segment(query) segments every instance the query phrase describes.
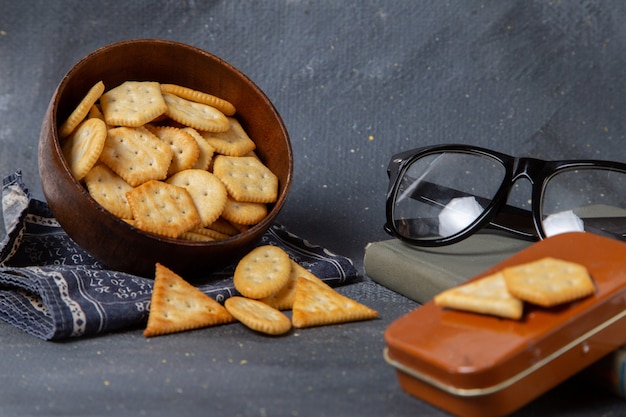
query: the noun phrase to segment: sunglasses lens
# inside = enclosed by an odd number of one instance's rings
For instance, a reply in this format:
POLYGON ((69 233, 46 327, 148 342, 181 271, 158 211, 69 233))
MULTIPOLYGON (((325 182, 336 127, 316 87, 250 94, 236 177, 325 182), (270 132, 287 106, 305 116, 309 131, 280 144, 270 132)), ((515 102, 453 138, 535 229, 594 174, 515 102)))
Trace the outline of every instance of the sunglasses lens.
POLYGON ((567 231, 585 231, 608 236, 623 240, 626 239, 626 172, 594 167, 587 167, 562 171, 551 177, 544 188, 541 203, 541 211, 542 227, 546 236, 550 236, 567 231))
POLYGON ((391 216, 396 233, 408 239, 428 241, 436 240, 457 235, 471 228, 488 207, 501 186, 506 173, 504 166, 496 159, 483 155, 461 152, 443 152, 427 154, 412 161, 399 179, 396 191, 393 197, 392 211, 391 216))

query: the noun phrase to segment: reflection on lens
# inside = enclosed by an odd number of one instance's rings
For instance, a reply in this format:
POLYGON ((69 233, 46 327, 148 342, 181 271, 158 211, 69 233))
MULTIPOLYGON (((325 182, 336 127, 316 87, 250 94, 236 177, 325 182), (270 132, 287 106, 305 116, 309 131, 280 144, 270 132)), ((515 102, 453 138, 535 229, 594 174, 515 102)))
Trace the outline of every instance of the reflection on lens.
POLYGON ((574 231, 583 228, 585 231, 621 239, 626 238, 626 173, 609 169, 593 168, 584 167, 560 172, 553 176, 545 186, 542 197, 541 209, 542 227, 548 237, 558 232, 574 231), (571 213, 569 217, 574 216, 580 221, 561 222, 557 230, 554 226, 554 220, 555 216, 563 213, 571 213))
POLYGON ((500 187, 506 172, 504 166, 490 157, 461 152, 446 152, 426 155, 412 162, 401 179, 395 196, 393 208, 393 218, 396 229, 403 236, 414 239, 435 239, 454 235, 471 226, 489 205, 500 187), (471 204, 461 204, 457 207, 459 201, 471 204))
POLYGON ((566 211, 548 215, 543 221, 543 227, 547 237, 553 236, 565 232, 580 231, 584 231, 584 222, 571 210, 566 211))
POLYGON ((443 237, 453 236, 469 226, 481 215, 484 210, 474 197, 463 197, 459 198, 453 198, 443 209, 438 216, 439 226, 439 234, 443 237))

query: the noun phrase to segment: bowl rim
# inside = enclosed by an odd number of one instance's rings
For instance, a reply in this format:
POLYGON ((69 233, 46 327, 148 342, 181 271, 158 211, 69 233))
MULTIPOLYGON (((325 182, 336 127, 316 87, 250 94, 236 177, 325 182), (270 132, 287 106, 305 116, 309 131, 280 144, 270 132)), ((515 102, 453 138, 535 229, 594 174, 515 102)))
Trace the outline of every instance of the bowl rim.
POLYGON ((50 102, 52 133, 53 138, 52 143, 55 156, 60 159, 65 174, 70 177, 70 184, 98 210, 121 224, 130 231, 139 234, 148 239, 162 243, 175 245, 179 247, 218 247, 239 241, 244 241, 261 230, 269 229, 286 202, 288 193, 293 179, 293 149, 288 131, 280 114, 272 102, 256 83, 240 70, 222 58, 214 54, 195 46, 171 40, 154 38, 139 38, 124 40, 100 46, 75 62, 62 78, 55 90, 50 102), (191 52, 201 55, 222 65, 242 79, 259 95, 270 109, 276 119, 285 140, 285 145, 287 152, 288 169, 283 186, 276 202, 272 203, 272 207, 264 219, 239 234, 218 240, 210 241, 195 241, 178 239, 147 232, 135 227, 114 215, 100 205, 72 175, 62 151, 58 130, 58 106, 59 100, 73 75, 96 56, 106 53, 111 49, 136 44, 154 45, 154 43, 187 49, 191 52))

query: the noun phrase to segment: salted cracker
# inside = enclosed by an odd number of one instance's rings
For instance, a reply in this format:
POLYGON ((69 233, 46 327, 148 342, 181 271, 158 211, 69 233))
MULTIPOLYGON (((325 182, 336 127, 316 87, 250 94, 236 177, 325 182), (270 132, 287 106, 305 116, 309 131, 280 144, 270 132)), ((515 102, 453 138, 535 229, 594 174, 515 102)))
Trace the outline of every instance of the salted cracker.
POLYGON ((100 157, 105 164, 132 186, 137 186, 149 180, 165 180, 173 156, 173 152, 170 146, 158 138, 144 127, 131 128, 127 127, 110 128, 100 157))
POLYGON ((234 223, 248 225, 253 225, 258 223, 266 217, 268 212, 267 205, 264 203, 238 202, 229 197, 227 197, 221 216, 225 219, 234 223))
POLYGON ((222 324, 234 322, 234 318, 221 304, 186 281, 181 276, 157 262, 147 325, 143 333, 145 337, 152 337, 222 324))
POLYGON ((224 304, 229 313, 248 328, 269 335, 281 335, 287 333, 291 328, 291 322, 285 314, 260 301, 239 296, 234 296, 227 299, 224 304))
POLYGON ((61 125, 59 129, 59 134, 60 138, 64 138, 70 135, 74 130, 87 116, 92 107, 98 100, 104 92, 105 87, 103 81, 99 81, 94 85, 93 85, 87 93, 81 100, 77 106, 68 117, 61 125))
POLYGON ((187 87, 174 84, 161 84, 161 88, 162 92, 170 93, 185 99, 196 102, 205 104, 220 110, 225 116, 231 116, 235 114, 236 110, 235 106, 231 102, 219 97, 187 87))
POLYGON ((236 227, 230 222, 221 217, 207 227, 209 229, 215 230, 215 231, 229 236, 233 236, 240 233, 240 229, 236 227))
POLYGON ((103 207, 117 217, 123 219, 132 219, 132 213, 125 194, 134 188, 130 185, 105 165, 101 163, 94 166, 87 174, 84 179, 86 186, 91 197, 103 207))
POLYGON ((209 241, 225 239, 231 236, 209 228, 203 227, 196 227, 188 232, 197 235, 197 240, 202 240, 209 241))
POLYGON ((217 153, 230 156, 243 156, 255 150, 256 148, 255 142, 250 138, 239 122, 235 117, 228 117, 229 129, 223 132, 212 132, 204 131, 200 132, 201 136, 215 149, 217 153))
POLYGON ((169 145, 172 149, 172 158, 167 175, 170 176, 176 173, 193 167, 198 159, 200 152, 197 142, 194 138, 182 129, 170 126, 146 126, 148 130, 161 140, 169 145))
POLYGON ((228 195, 226 188, 220 180, 214 175, 208 171, 197 169, 186 169, 175 174, 168 178, 166 182, 186 189, 189 193, 197 209, 201 219, 201 226, 208 226, 217 220, 223 213, 227 200, 228 195))
POLYGON ((292 260, 291 261, 290 277, 286 285, 278 292, 262 299, 259 300, 279 310, 287 310, 293 308, 293 302, 295 298, 296 286, 298 278, 304 278, 321 284, 325 284, 322 280, 296 262, 292 260))
POLYGON ((81 181, 90 169, 95 165, 99 158, 103 149, 107 135, 107 129, 105 124, 102 120, 95 118, 84 120, 74 131, 63 146, 62 151, 66 161, 68 164, 72 175, 77 181, 81 181))
POLYGON ((297 279, 296 290, 292 308, 292 325, 296 328, 303 328, 372 319, 378 317, 377 311, 337 292, 325 283, 316 282, 306 278, 301 277, 297 279))
POLYGON ((289 257, 286 252, 277 246, 269 245, 259 246, 252 250, 242 258, 238 262, 234 272, 233 282, 236 290, 240 292, 245 297, 257 299, 264 298, 277 292, 286 285, 289 279, 291 265, 289 257))
POLYGON ((97 103, 93 105, 92 105, 86 117, 87 118, 97 118, 105 122, 106 122, 98 104, 97 103))
POLYGON ((210 242, 215 240, 217 240, 209 236, 199 233, 198 233, 194 230, 189 230, 191 231, 183 232, 178 238, 178 239, 183 240, 185 240, 197 242, 210 242))
POLYGON ((512 295, 530 303, 545 307, 549 307, 576 300, 592 295, 595 291, 594 283, 585 266, 576 263, 550 257, 546 257, 535 261, 505 268, 502 272, 508 290, 512 295))
POLYGON ((278 177, 258 159, 254 157, 236 157, 220 155, 214 158, 213 172, 225 185, 232 198, 237 201, 261 203, 271 203, 277 201, 278 191, 278 177))
POLYGON ((159 83, 151 81, 127 81, 101 95, 100 102, 104 117, 108 125, 113 126, 119 126, 136 127, 141 126, 151 121, 166 112, 167 106, 161 93, 159 83))
POLYGON ((523 301, 511 295, 507 289, 503 274, 498 272, 479 279, 454 287, 437 294, 434 298, 434 302, 437 306, 512 319, 521 319, 523 312, 523 301))
POLYGON ((185 188, 180 187, 160 181, 151 180, 134 188, 126 194, 136 227, 142 230, 164 236, 175 238, 199 225, 201 221, 199 214, 191 197, 185 188))
POLYGON ((181 129, 190 135, 196 142, 199 151, 198 158, 192 168, 197 169, 209 170, 215 150, 201 135, 197 130, 189 127, 185 127, 181 129))
POLYGON ((162 94, 167 106, 166 114, 172 119, 184 125, 200 130, 218 132, 229 130, 229 125, 227 117, 217 109, 208 105, 187 100, 170 93, 163 92, 162 94))

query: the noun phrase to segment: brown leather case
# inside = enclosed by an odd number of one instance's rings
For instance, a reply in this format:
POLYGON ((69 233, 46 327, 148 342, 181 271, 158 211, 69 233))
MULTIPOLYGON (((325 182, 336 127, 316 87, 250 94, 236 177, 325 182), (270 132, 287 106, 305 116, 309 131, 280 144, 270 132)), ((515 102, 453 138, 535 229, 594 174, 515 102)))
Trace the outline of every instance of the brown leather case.
POLYGON ((609 353, 626 342, 626 243, 586 233, 567 233, 552 237, 532 245, 474 278, 479 278, 508 266, 527 262, 549 256, 579 263, 587 268, 596 286, 596 293, 590 297, 549 309, 526 304, 523 318, 518 321, 441 308, 431 301, 393 322, 385 331, 385 360, 396 369, 400 385, 405 391, 457 416, 466 417, 502 416, 512 412, 609 353))

